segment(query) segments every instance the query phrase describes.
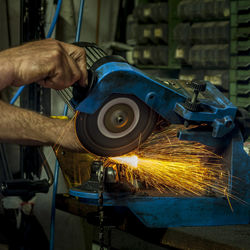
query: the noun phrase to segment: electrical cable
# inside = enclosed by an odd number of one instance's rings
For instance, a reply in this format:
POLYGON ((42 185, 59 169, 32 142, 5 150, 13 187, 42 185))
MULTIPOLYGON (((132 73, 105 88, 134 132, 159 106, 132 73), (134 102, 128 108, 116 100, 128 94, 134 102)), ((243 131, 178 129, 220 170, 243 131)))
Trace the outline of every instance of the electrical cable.
POLYGON ((100 12, 101 4, 101 0, 98 0, 97 5, 97 13, 96 28, 96 43, 98 46, 99 42, 99 34, 100 20, 100 12))
MULTIPOLYGON (((54 174, 54 178, 55 180, 53 188, 53 195, 52 204, 51 215, 51 219, 50 242, 50 249, 54 250, 54 236, 55 212, 55 198, 57 190, 58 179, 59 171, 59 163, 57 160, 56 162, 54 174)), ((50 38, 52 35, 59 16, 60 11, 62 2, 62 0, 58 0, 58 1, 55 13, 46 38, 50 38)), ((12 99, 11 98, 10 104, 14 104, 26 86, 26 85, 20 87, 12 99)), ((68 110, 68 106, 66 105, 65 104, 64 111, 65 117, 67 114, 68 110)))
POLYGON ((12 104, 13 105, 16 101, 22 92, 26 85, 24 85, 20 87, 19 88, 12 99, 11 98, 10 104, 12 104))
MULTIPOLYGON (((58 1, 55 13, 51 24, 47 35, 46 38, 50 38, 52 36, 55 26, 57 22, 61 7, 62 1, 63 0, 58 0, 58 1)), ((15 94, 13 98, 11 99, 10 104, 14 104, 24 89, 27 85, 22 85, 24 86, 21 86, 15 94)))
POLYGON ((75 42, 79 42, 80 38, 81 28, 82 24, 82 20, 84 7, 84 2, 86 1, 82 0, 80 2, 80 6, 78 18, 77 30, 76 33, 75 42))
MULTIPOLYGON (((51 215, 50 234, 50 250, 53 250, 54 248, 54 242, 55 224, 55 205, 57 189, 58 185, 59 169, 60 168, 58 160, 56 160, 55 167, 54 176, 53 193, 52 198, 51 215)), ((81 0, 80 5, 80 7, 78 17, 78 21, 76 33, 75 42, 79 42, 80 38, 81 29, 82 21, 84 6, 84 0, 81 0)), ((64 106, 64 110, 63 115, 66 116, 67 116, 68 110, 68 106, 66 103, 64 106)))
POLYGON ((62 0, 58 0, 57 6, 56 9, 51 25, 47 35, 46 38, 50 38, 52 35, 56 24, 59 16, 62 2, 62 0))

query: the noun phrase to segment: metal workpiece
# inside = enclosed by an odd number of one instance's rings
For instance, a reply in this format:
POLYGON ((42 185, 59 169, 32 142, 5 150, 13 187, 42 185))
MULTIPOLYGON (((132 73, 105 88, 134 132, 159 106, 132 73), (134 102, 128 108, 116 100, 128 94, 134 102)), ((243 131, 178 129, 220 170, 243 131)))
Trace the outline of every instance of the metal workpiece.
POLYGON ((111 167, 107 167, 106 170, 105 183, 110 183, 110 184, 114 183, 113 184, 117 182, 116 176, 117 174, 115 170, 111 167))
MULTIPOLYGON (((90 176, 89 180, 86 181, 80 186, 77 187, 87 192, 89 192, 98 193, 100 188, 100 182, 102 183, 105 183, 107 185, 112 184, 110 185, 117 183, 117 174, 116 170, 111 167, 104 167, 103 162, 101 161, 93 161, 91 165, 90 172, 90 176)), ((103 184, 103 188, 104 188, 104 184, 103 184)))

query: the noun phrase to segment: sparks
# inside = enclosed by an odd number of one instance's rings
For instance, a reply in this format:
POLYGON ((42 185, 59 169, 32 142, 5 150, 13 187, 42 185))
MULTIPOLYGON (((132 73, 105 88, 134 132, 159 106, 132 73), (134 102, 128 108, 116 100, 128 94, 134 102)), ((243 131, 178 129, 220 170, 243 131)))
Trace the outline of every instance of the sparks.
POLYGON ((128 182, 133 183, 135 178, 136 179, 145 185, 144 186, 157 190, 162 193, 171 192, 175 194, 193 196, 209 195, 224 196, 228 182, 228 172, 221 156, 216 154, 212 149, 204 145, 195 142, 185 141, 180 141, 176 136, 177 132, 180 127, 170 127, 159 133, 156 133, 149 138, 140 148, 131 155, 126 155, 118 157, 114 157, 107 160, 109 165, 111 161, 115 164, 123 164, 124 168, 123 173, 128 182))
POLYGON ((127 156, 115 157, 111 157, 110 160, 120 164, 125 164, 125 165, 137 168, 138 164, 138 157, 135 155, 131 155, 133 156, 127 156))

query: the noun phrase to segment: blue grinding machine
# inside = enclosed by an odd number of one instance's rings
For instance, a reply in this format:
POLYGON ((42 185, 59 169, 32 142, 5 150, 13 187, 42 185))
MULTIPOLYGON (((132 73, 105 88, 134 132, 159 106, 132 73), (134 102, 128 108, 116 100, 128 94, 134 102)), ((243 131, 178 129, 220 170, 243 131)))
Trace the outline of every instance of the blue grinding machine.
MULTIPOLYGON (((87 54, 87 63, 89 75, 89 88, 82 90, 77 84, 73 89, 73 97, 66 100, 77 113, 75 129, 79 140, 88 151, 100 156, 116 156, 126 154, 136 148, 139 142, 145 141, 152 132, 159 115, 172 124, 183 124, 188 128, 177 133, 179 140, 195 141, 220 150, 227 161, 230 174, 227 190, 245 202, 230 200, 234 211, 231 210, 226 197, 155 197, 121 193, 115 196, 108 192, 104 192, 103 206, 126 207, 145 225, 152 228, 162 228, 180 226, 201 226, 239 224, 248 224, 250 220, 250 158, 244 150, 242 145, 250 133, 250 117, 248 112, 236 107, 215 87, 209 81, 190 81, 173 80, 161 81, 153 78, 127 63, 123 58, 116 56, 107 56, 104 51, 92 44, 81 43, 80 46, 84 46, 87 54), (231 176, 241 181, 240 189, 235 187, 231 176), (201 125, 191 129, 187 127, 192 124, 201 125)), ((98 205, 98 193, 94 191, 89 191, 77 189, 70 189, 70 195, 78 197, 83 203, 98 205)))

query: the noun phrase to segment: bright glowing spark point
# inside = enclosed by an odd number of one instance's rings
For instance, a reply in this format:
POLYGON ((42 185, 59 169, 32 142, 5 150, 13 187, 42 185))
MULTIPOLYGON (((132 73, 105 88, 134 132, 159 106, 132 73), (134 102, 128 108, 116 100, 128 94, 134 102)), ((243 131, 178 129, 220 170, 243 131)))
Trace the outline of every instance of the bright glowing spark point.
POLYGON ((133 156, 129 156, 113 157, 109 159, 111 160, 118 163, 127 165, 128 166, 137 167, 138 165, 138 157, 135 155, 131 155, 133 156))

